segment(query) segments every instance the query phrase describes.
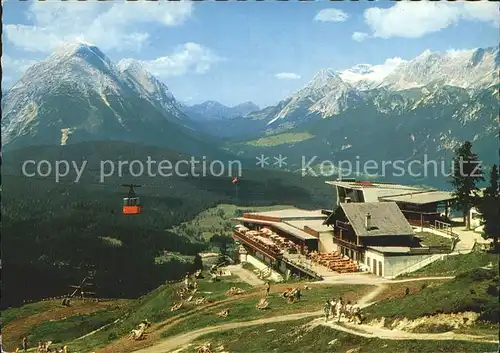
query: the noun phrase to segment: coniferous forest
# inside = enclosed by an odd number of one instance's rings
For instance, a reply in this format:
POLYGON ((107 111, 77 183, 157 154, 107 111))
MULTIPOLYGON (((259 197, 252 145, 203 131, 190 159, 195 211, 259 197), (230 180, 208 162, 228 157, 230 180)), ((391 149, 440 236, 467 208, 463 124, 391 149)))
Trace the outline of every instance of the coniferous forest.
POLYGON ((244 170, 236 189, 230 177, 151 177, 111 176, 101 183, 97 174, 100 160, 132 159, 145 160, 150 156, 153 160, 182 159, 180 155, 167 150, 116 142, 93 142, 62 147, 31 148, 13 151, 4 156, 2 168, 2 238, 3 246, 2 301, 2 307, 17 306, 25 301, 69 294, 71 285, 78 284, 90 268, 96 271, 93 288, 98 297, 123 298, 134 298, 146 293, 166 281, 178 279, 199 265, 199 257, 194 264, 175 260, 157 265, 154 260, 164 249, 192 256, 207 248, 208 244, 200 239, 190 239, 167 230, 174 226, 192 219, 200 212, 219 203, 230 203, 247 206, 256 205, 289 204, 304 208, 329 207, 333 202, 333 190, 319 178, 304 178, 298 174, 266 170, 244 170), (79 183, 74 183, 75 175, 70 174, 56 183, 53 176, 28 178, 22 174, 22 162, 29 159, 54 161, 59 160, 78 161, 87 160, 88 164, 79 183), (120 211, 128 190, 122 183, 142 184, 136 190, 143 208, 142 215, 125 216, 120 211))

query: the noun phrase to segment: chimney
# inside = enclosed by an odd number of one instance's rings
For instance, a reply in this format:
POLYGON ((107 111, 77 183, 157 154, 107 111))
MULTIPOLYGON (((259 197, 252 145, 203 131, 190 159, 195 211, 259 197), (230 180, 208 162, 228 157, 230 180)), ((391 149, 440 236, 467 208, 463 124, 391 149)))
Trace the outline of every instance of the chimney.
POLYGON ((371 223, 371 214, 369 213, 367 213, 365 217, 365 227, 368 231, 369 230, 372 228, 371 223))

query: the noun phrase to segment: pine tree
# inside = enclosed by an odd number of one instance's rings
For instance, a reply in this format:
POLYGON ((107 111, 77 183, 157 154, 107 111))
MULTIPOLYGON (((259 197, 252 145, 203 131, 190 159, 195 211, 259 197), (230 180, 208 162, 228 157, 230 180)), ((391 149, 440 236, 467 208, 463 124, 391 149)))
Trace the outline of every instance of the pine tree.
POLYGON ((500 236, 500 183, 497 166, 493 165, 490 175, 490 181, 488 186, 485 190, 483 196, 480 200, 478 207, 483 219, 482 223, 484 226, 484 237, 493 239, 495 251, 498 251, 498 240, 500 236))
POLYGON ((478 197, 477 193, 479 190, 477 183, 484 180, 481 164, 477 155, 472 152, 472 145, 470 141, 466 141, 461 145, 459 146, 455 152, 455 156, 453 160, 453 170, 451 182, 454 188, 453 195, 456 197, 455 206, 463 211, 463 218, 466 225, 466 229, 470 230, 470 209, 477 204, 478 197))

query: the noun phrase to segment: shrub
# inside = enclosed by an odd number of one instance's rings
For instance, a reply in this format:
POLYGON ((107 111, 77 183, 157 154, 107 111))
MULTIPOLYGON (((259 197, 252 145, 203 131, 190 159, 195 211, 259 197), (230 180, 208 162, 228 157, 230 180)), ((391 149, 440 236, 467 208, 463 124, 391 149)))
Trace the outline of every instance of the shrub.
POLYGON ((470 271, 464 272, 457 275, 457 278, 461 278, 470 280, 475 282, 476 281, 480 281, 494 279, 497 275, 495 271, 488 270, 482 269, 478 268, 480 269, 475 269, 470 271))
POLYGON ((491 283, 488 287, 487 292, 490 296, 497 296, 499 295, 499 291, 497 286, 492 284, 491 283))
POLYGON ((118 338, 118 334, 117 336, 116 332, 110 332, 108 335, 108 341, 112 341, 118 338))

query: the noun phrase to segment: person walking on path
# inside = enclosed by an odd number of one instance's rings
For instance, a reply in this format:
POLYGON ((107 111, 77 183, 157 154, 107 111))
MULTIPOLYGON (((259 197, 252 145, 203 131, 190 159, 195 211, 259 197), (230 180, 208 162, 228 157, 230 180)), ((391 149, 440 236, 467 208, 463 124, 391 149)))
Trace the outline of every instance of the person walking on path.
POLYGON ((269 296, 270 290, 270 283, 268 280, 266 283, 266 297, 269 296))
POLYGON ((28 348, 28 340, 26 336, 25 335, 22 339, 22 348, 24 352, 27 352, 28 348))
POLYGON ((336 322, 340 322, 340 321, 344 307, 344 304, 342 298, 339 298, 336 304, 336 313, 338 321, 336 322))
POLYGON ((354 320, 358 325, 362 323, 362 318, 360 308, 357 302, 353 305, 352 309, 353 317, 354 320))
POLYGON ((327 300, 324 305, 324 311, 325 321, 329 321, 328 320, 330 314, 331 306, 329 301, 327 300))

